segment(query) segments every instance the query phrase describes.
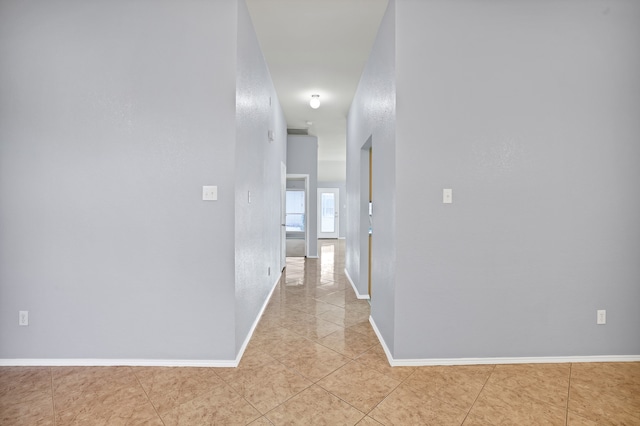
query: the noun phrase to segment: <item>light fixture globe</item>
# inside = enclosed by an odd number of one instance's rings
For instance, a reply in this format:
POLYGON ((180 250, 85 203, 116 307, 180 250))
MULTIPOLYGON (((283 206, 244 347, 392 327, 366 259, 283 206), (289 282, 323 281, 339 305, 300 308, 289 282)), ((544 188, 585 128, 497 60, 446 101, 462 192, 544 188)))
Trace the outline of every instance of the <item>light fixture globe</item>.
POLYGON ((310 104, 311 108, 315 109, 319 108, 320 104, 319 95, 317 94, 315 94, 311 96, 310 104))

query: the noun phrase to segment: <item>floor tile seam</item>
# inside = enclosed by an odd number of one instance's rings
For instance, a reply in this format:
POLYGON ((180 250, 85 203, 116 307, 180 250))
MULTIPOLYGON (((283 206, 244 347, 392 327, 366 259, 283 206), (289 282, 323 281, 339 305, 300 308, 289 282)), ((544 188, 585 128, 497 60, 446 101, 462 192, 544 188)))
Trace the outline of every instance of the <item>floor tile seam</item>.
MULTIPOLYGON (((268 355, 277 363, 281 364, 286 370, 294 373, 300 376, 306 380, 313 383, 313 381, 305 376, 304 374, 296 369, 288 366, 282 361, 280 359, 267 354, 268 355)), ((261 368, 267 365, 269 364, 267 364, 260 366, 256 368, 261 368)), ((234 387, 229 384, 229 386, 234 387)))
POLYGON ((582 419, 584 419, 590 422, 596 423, 599 426, 601 425, 601 420, 600 416, 589 416, 574 410, 568 409, 567 412, 567 421, 566 425, 568 425, 568 420, 569 414, 571 414, 582 419))
MULTIPOLYGON (((275 424, 271 420, 267 415, 278 408, 308 389, 313 388, 311 387, 316 386, 328 393, 328 394, 337 398, 359 412, 362 413, 362 412, 352 405, 338 396, 333 394, 323 387, 316 383, 312 383, 312 384, 296 394, 292 396, 285 401, 268 411, 264 414, 262 416, 266 418, 271 424, 275 424)), ((366 415, 365 413, 358 421, 362 420, 366 415)))
MULTIPOLYGON (((56 379, 53 373, 54 369, 59 368, 57 369, 64 368, 79 369, 83 371, 101 369, 114 368, 118 370, 118 373, 109 375, 109 378, 118 377, 122 376, 123 377, 127 375, 127 371, 132 368, 127 366, 107 367, 95 367, 81 366, 79 367, 51 367, 53 385, 52 390, 53 393, 60 392, 61 385, 56 386, 56 379)), ((80 390, 76 390, 74 385, 70 387, 73 389, 67 389, 66 392, 87 392, 86 388, 90 388, 97 380, 92 380, 91 384, 80 390)), ((93 390, 90 392, 100 393, 104 393, 93 390)), ((62 382, 62 380, 58 379, 58 382, 62 382)))
MULTIPOLYGON (((596 384, 592 385, 587 385, 586 387, 589 389, 597 390, 599 399, 606 398, 611 400, 620 401, 627 401, 634 396, 627 394, 623 395, 619 393, 619 386, 612 386, 611 389, 606 389, 596 384)), ((580 386, 586 386, 582 384, 576 383, 574 381, 569 385, 573 388, 580 386)))
POLYGON ((147 399, 147 400, 152 407, 157 416, 160 420, 162 424, 166 426, 164 420, 158 411, 157 407, 155 405, 149 396, 146 390, 135 371, 136 370, 130 367, 129 368, 130 370, 145 395, 147 399))
MULTIPOLYGON (((448 401, 438 396, 438 393, 434 393, 428 396, 430 399, 434 399, 448 406, 457 411, 464 412, 465 416, 461 424, 462 425, 470 413, 472 409, 483 390, 486 383, 486 380, 482 387, 476 396, 473 403, 466 410, 454 405, 448 401)), ((408 388, 412 391, 418 393, 424 392, 419 389, 410 385, 411 384, 406 383, 410 376, 414 374, 414 371, 410 375, 403 379, 400 385, 408 388)))
MULTIPOLYGON (((338 395, 337 395, 330 390, 322 386, 319 382, 314 384, 330 394, 336 398, 337 398, 345 403, 359 412, 364 414, 363 418, 367 416, 375 407, 371 408, 372 409, 367 412, 365 412, 359 408, 355 407, 355 406, 338 395)), ((341 367, 340 368, 344 367, 344 365, 341 367)), ((386 399, 387 395, 384 399, 386 399)))
MULTIPOLYGON (((345 365, 350 362, 356 360, 350 356, 343 353, 339 352, 335 349, 326 345, 320 341, 334 333, 339 332, 338 331, 331 333, 315 342, 326 348, 331 350, 341 356, 348 359, 349 360, 345 365)), ((358 355, 358 356, 363 354, 364 352, 358 355)))
MULTIPOLYGON (((320 316, 315 315, 314 317, 315 317, 322 320, 329 322, 333 324, 341 327, 345 329, 348 328, 343 324, 341 324, 336 322, 329 319, 318 317, 320 316)), ((334 333, 329 333, 331 334, 335 333, 333 332, 334 333)))
POLYGON ((53 386, 54 386, 53 381, 53 375, 52 368, 48 367, 49 374, 50 380, 51 404, 52 402, 52 413, 53 425, 56 426, 57 422, 56 415, 55 400, 53 386))
MULTIPOLYGON (((354 362, 356 362, 363 367, 367 368, 383 375, 391 379, 398 380, 393 377, 390 376, 382 371, 378 370, 377 368, 371 367, 370 367, 361 362, 363 361, 358 361, 358 360, 364 353, 364 352, 357 356, 359 357, 353 359, 354 362)), ((400 380, 400 384, 401 384, 405 381, 404 380, 400 380)))
POLYGON ((313 300, 318 300, 318 301, 326 303, 331 305, 334 306, 345 309, 345 306, 341 306, 334 303, 328 302, 323 300, 315 299, 313 300))
POLYGON ((314 382, 315 385, 321 386, 317 383, 329 376, 336 372, 339 369, 343 367, 350 362, 348 360, 347 362, 337 367, 333 370, 314 382))
MULTIPOLYGON (((241 394, 231 387, 234 392, 236 392, 242 400, 254 409, 259 415, 257 418, 252 420, 251 422, 253 422, 259 418, 265 416, 265 413, 264 413, 243 395, 241 394)), ((274 409, 276 408, 275 406, 274 409)))
MULTIPOLYGON (((376 345, 374 342, 374 344, 368 347, 363 351, 359 353, 355 354, 353 358, 350 358, 354 361, 365 353, 367 352, 375 346, 376 345)), ((350 356, 344 355, 348 357, 350 356)))
MULTIPOLYGON (((607 421, 606 425, 607 424, 625 425, 627 423, 611 423, 609 420, 611 419, 616 420, 619 414, 603 410, 604 412, 602 416, 597 413, 589 413, 579 412, 574 410, 568 409, 567 411, 579 417, 586 419, 599 425, 604 424, 603 419, 607 421)), ((639 421, 632 424, 640 424, 640 415, 636 415, 631 413, 626 413, 635 419, 639 421)))
MULTIPOLYGON (((519 386, 515 387, 507 386, 503 384, 499 381, 492 381, 489 379, 486 383, 492 386, 496 386, 501 389, 515 392, 520 391, 527 388, 524 386, 519 386)), ((569 402, 568 395, 564 405, 551 403, 547 401, 541 399, 535 396, 528 396, 532 399, 540 403, 549 405, 554 407, 567 409, 568 404, 568 400, 569 402)), ((545 382, 547 381, 542 381, 545 382)))
POLYGON ((399 380, 398 378, 394 377, 393 377, 382 371, 376 368, 365 365, 365 364, 358 360, 358 359, 367 352, 365 351, 356 358, 352 360, 356 362, 360 365, 366 368, 368 368, 379 373, 384 375, 386 377, 400 382, 400 386, 401 385, 410 377, 413 372, 408 375, 408 376, 404 378, 399 380))
MULTIPOLYGON (((228 388, 240 398, 257 411, 260 414, 257 418, 252 420, 253 423, 256 419, 264 415, 263 413, 242 394, 238 391, 226 380, 220 376, 216 372, 216 374, 228 388)), ((185 404, 189 403, 193 401, 199 397, 204 395, 208 392, 212 392, 215 388, 210 388, 207 392, 203 392, 203 393, 193 398, 188 401, 185 401, 173 407, 169 410, 167 410, 167 413, 176 409, 185 404)), ((164 426, 166 426, 162 417, 156 410, 156 412, 159 416, 164 426)))
POLYGON ((592 387, 600 389, 604 392, 607 393, 612 390, 618 389, 622 387, 629 386, 640 389, 640 382, 636 383, 629 380, 622 379, 615 382, 608 380, 604 380, 590 379, 582 377, 572 377, 571 381, 571 385, 592 387))
MULTIPOLYGON (((311 387, 315 384, 308 379, 302 375, 300 374, 301 376, 310 382, 310 384, 304 388, 299 391, 288 397, 283 401, 279 403, 274 407, 269 409, 265 412, 264 413, 259 409, 252 404, 247 400, 247 402, 255 408, 261 415, 260 417, 264 416, 266 418, 267 414, 276 409, 284 404, 285 404, 290 400, 311 387)), ((272 424, 271 420, 267 418, 272 424)), ((252 422, 256 420, 255 418, 252 422)))
MULTIPOLYGON (((377 403, 367 412, 366 411, 365 416, 368 416, 373 410, 384 401, 390 397, 395 391, 399 389, 403 382, 395 379, 393 379, 399 382, 394 388, 377 403)), ((385 377, 387 377, 386 374, 385 377)))
POLYGON ((487 376, 484 382, 482 387, 476 396, 473 402, 469 408, 461 424, 465 424, 464 423, 469 416, 483 392, 492 375, 496 368, 496 365, 493 365, 493 367, 490 372, 487 376))
POLYGON ((569 379, 567 389, 567 394, 565 414, 565 426, 569 425, 568 424, 569 414, 569 406, 571 395, 571 385, 573 370, 573 363, 569 363, 569 379))
MULTIPOLYGON (((566 413, 566 408, 562 406, 553 404, 542 400, 534 396, 527 395, 525 399, 530 402, 542 406, 552 408, 556 410, 564 410, 566 413)), ((492 385, 497 387, 502 390, 518 393, 519 389, 515 389, 498 384, 492 382, 492 385)), ((484 385, 483 388, 484 391, 484 385)))
POLYGON ((514 389, 527 388, 533 386, 537 386, 541 384, 547 385, 558 390, 568 388, 570 385, 570 379, 567 377, 566 379, 554 378, 541 378, 526 374, 514 374, 507 377, 498 377, 493 374, 489 381, 489 384, 499 384, 505 388, 514 389), (516 386, 504 384, 510 380, 516 380, 516 386), (520 383, 524 380, 527 383, 520 383))
MULTIPOLYGON (((195 393, 193 397, 183 400, 172 407, 166 410, 165 414, 176 409, 181 406, 189 403, 213 391, 213 390, 222 386, 222 383, 211 387, 207 387, 205 390, 195 393)), ((162 421, 162 416, 155 406, 147 394, 147 397, 151 403, 156 413, 162 421)), ((226 384, 226 382, 218 374, 214 372, 219 379, 226 384)), ((235 391, 233 387, 229 385, 230 388, 235 391)), ((189 367, 179 367, 182 368, 191 368, 189 367)))
MULTIPOLYGON (((311 382, 312 384, 315 383, 314 380, 309 378, 302 373, 302 372, 295 368, 287 366, 281 359, 277 358, 275 358, 282 366, 288 370, 293 372, 299 375, 305 379, 311 382)), ((281 358, 287 357, 286 356, 286 355, 282 357, 281 358)))

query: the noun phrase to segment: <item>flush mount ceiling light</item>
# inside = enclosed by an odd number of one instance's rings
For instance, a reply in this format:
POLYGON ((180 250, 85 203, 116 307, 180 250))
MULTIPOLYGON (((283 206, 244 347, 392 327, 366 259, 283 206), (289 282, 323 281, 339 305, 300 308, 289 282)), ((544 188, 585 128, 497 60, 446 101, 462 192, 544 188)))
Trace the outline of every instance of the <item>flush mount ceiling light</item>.
POLYGON ((311 95, 311 97, 310 104, 311 108, 315 109, 319 108, 320 104, 319 96, 321 96, 317 94, 313 94, 315 95, 311 95))

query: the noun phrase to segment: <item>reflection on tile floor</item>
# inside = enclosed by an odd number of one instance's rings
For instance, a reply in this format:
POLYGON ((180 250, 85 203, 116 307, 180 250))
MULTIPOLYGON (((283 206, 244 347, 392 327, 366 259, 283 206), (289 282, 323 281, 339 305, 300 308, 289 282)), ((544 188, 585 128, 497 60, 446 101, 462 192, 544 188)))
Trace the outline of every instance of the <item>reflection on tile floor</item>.
POLYGON ((344 241, 325 240, 320 243, 320 259, 291 258, 238 368, 74 367, 20 367, 0 368, 0 425, 236 425, 533 425, 640 425, 640 363, 551 364, 432 367, 390 367, 383 351, 368 322, 369 303, 356 298, 344 275, 344 241))

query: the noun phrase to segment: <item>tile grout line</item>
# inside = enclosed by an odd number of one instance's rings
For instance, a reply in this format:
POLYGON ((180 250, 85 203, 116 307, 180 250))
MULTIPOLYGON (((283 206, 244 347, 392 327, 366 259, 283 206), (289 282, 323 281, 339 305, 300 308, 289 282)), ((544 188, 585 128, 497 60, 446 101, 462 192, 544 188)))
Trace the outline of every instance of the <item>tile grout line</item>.
MULTIPOLYGON (((358 408, 341 397, 335 394, 318 383, 315 383, 318 387, 332 396, 338 399, 356 410, 364 414, 363 418, 367 416, 368 414, 367 412, 363 412, 358 408)), ((372 409, 373 411, 373 408, 369 411, 370 413, 372 409)), ((362 420, 360 418, 359 422, 362 420)), ((340 368, 344 367, 344 365, 341 367, 340 368)), ((346 365, 349 363, 345 364, 346 365)))
POLYGON ((130 371, 134 376, 138 384, 143 391, 148 401, 151 405, 153 407, 154 411, 160 420, 162 424, 166 426, 166 425, 163 418, 162 417, 159 413, 155 405, 151 399, 150 398, 146 390, 142 384, 135 371, 132 367, 128 367, 130 371))
POLYGON ((570 363, 569 369, 570 369, 569 373, 569 377, 567 393, 567 397, 565 413, 565 425, 568 425, 569 409, 569 403, 571 391, 571 383, 572 373, 573 363, 570 363))
POLYGON ((53 375, 52 366, 47 369, 49 370, 50 380, 51 389, 52 407, 53 425, 56 426, 57 421, 56 418, 55 401, 54 394, 53 375))
MULTIPOLYGON (((377 403, 366 413, 365 412, 365 417, 369 416, 370 418, 369 414, 375 410, 379 405, 390 397, 398 388, 414 374, 416 370, 413 370, 407 377, 402 380, 397 381, 399 382, 397 386, 392 389, 384 398, 377 403)), ((390 377, 385 374, 380 372, 379 373, 385 375, 383 376, 390 377)), ((370 417, 376 421, 377 421, 374 417, 370 417)), ((372 369, 376 372, 378 370, 372 369)), ((354 362, 356 362, 355 359, 354 362)), ((382 422, 377 422, 380 423, 382 422)))
MULTIPOLYGON (((231 385, 230 383, 217 373, 215 373, 223 382, 226 385, 234 392, 239 396, 248 404, 256 410, 260 415, 257 419, 251 420, 253 422, 261 417, 266 417, 267 413, 271 412, 292 398, 298 395, 313 385, 314 383, 309 380, 303 375, 295 370, 289 368, 285 365, 278 359, 263 351, 257 348, 257 350, 267 355, 272 358, 276 362, 282 364, 287 370, 292 370, 298 374, 302 377, 311 382, 311 384, 297 393, 288 398, 271 409, 264 413, 231 385)), ((266 419, 273 424, 268 418, 266 419)))
POLYGON ((462 422, 461 425, 463 425, 466 420, 473 409, 477 401, 484 390, 485 387, 496 368, 496 365, 493 365, 493 367, 490 373, 487 377, 480 391, 474 400, 474 401, 469 409, 466 414, 465 417, 462 422))

